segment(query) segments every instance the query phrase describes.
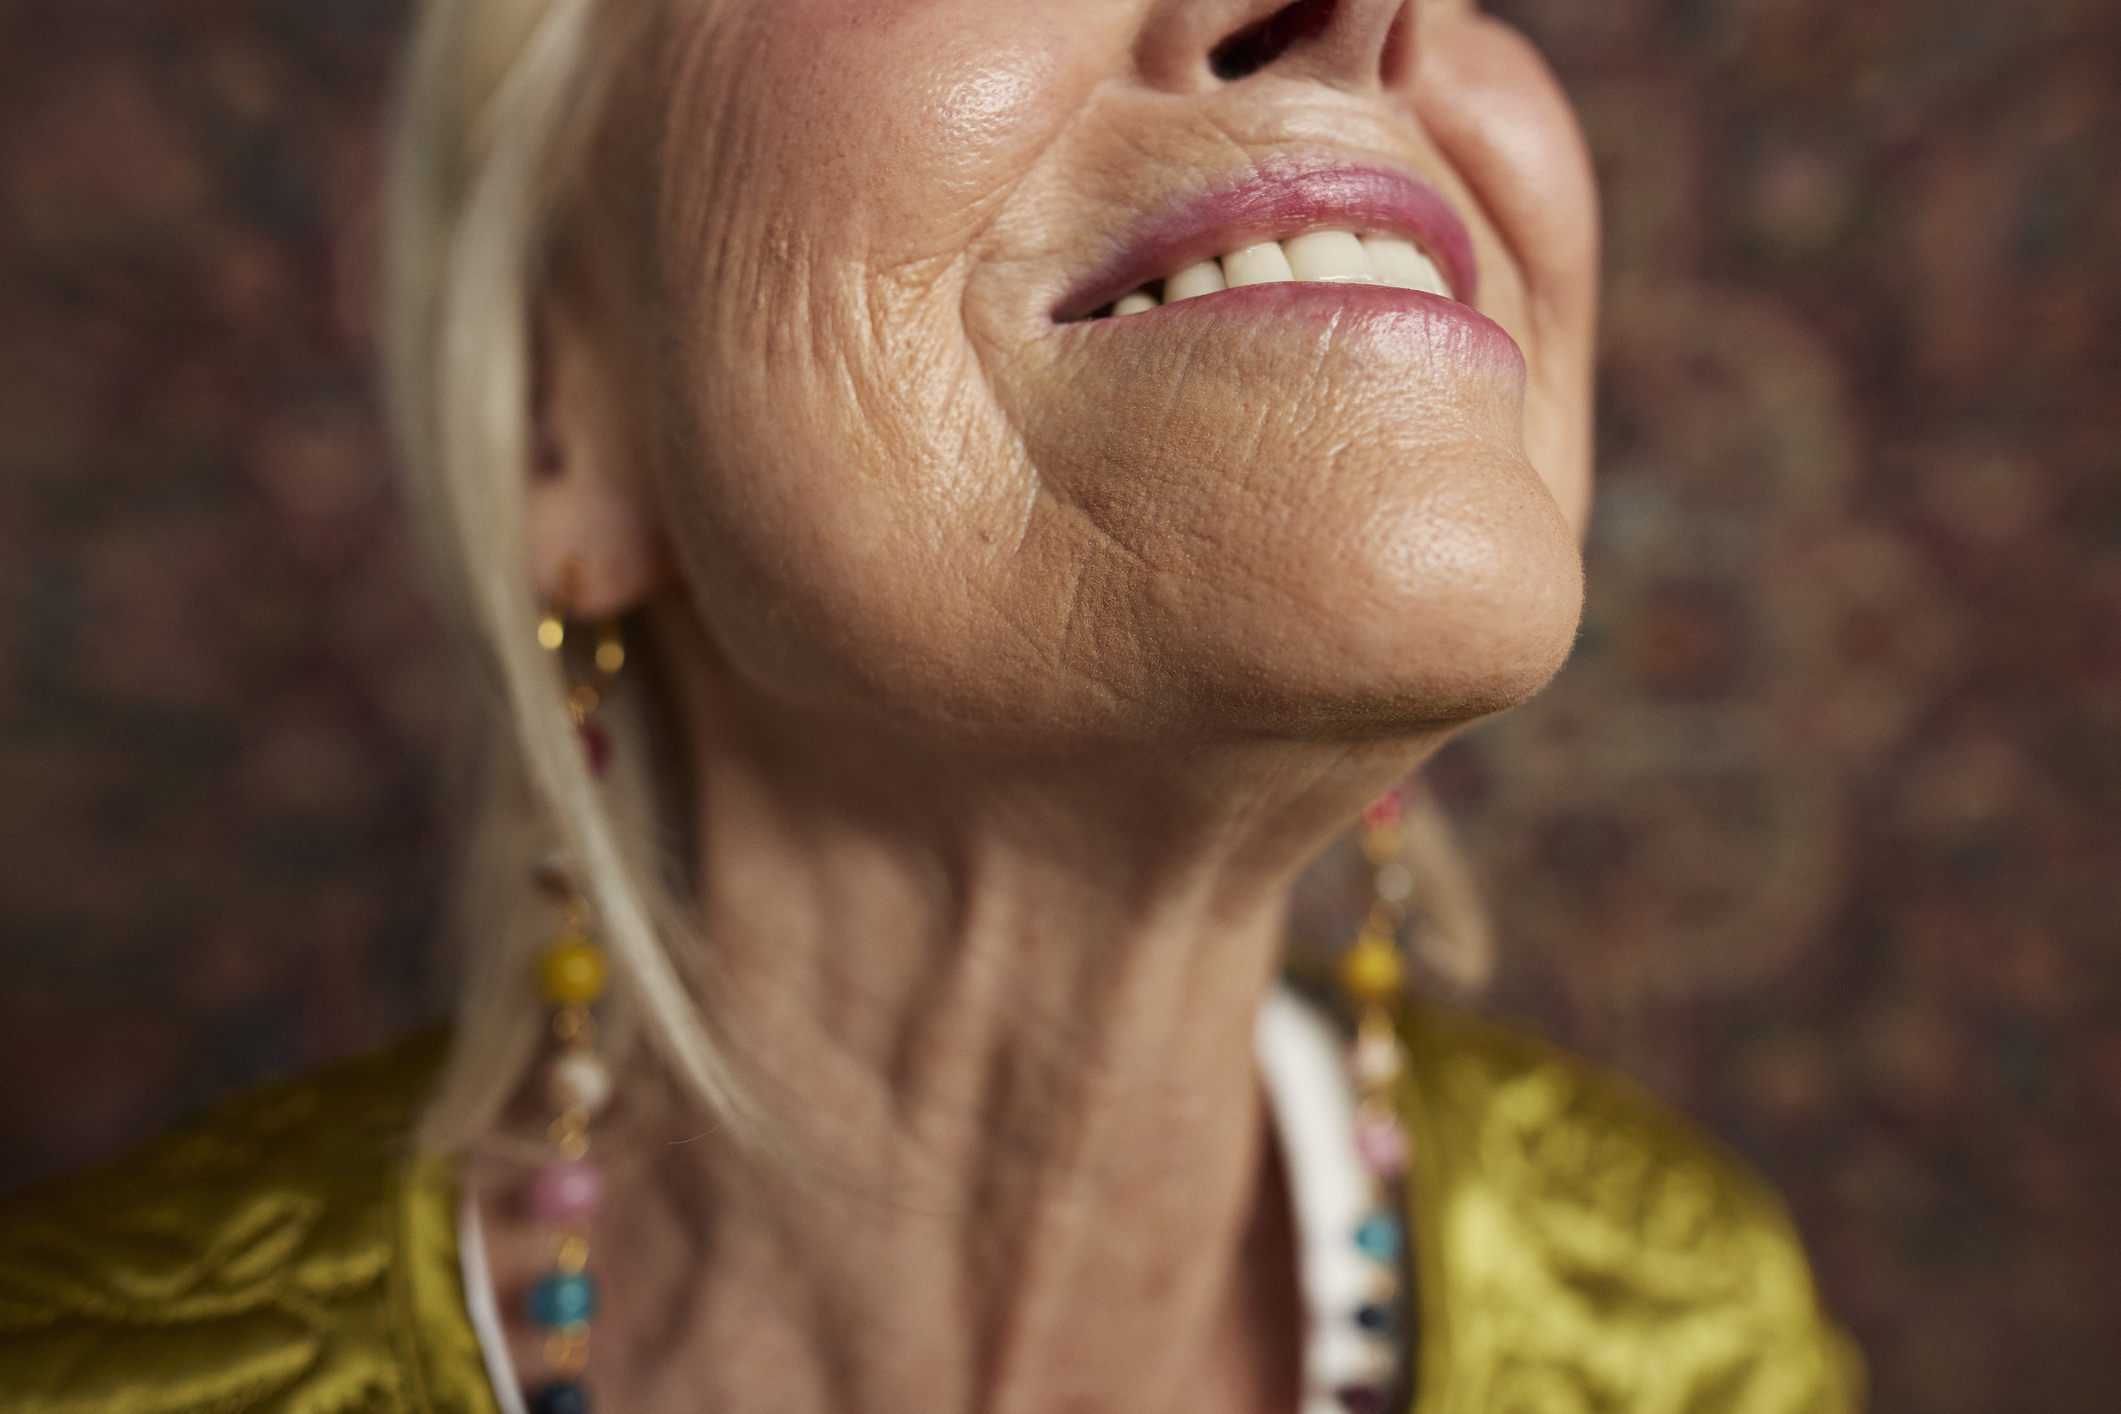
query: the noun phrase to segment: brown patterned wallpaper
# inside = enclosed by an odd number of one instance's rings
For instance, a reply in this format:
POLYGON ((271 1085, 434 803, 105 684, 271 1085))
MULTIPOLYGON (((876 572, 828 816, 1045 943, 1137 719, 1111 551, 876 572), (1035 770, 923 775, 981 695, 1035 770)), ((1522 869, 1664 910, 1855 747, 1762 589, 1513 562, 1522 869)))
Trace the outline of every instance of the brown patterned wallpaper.
MULTIPOLYGON (((2093 1411, 2121 1388, 2121 1139, 2121 259, 2121 10, 2095 0, 1511 0, 1497 6, 1546 48, 1581 105, 1607 187, 1609 290, 1590 606, 1576 658, 1548 695, 1451 748, 1430 776, 1465 826, 1499 908, 1506 952, 1494 1006, 1624 1067, 1717 1129, 1789 1194, 1831 1297, 1872 1353, 1879 1411, 2093 1411)), ((404 13, 398 0, 0 0, 0 1064, 0 1186, 61 1170, 137 1138, 218 1089, 365 1045, 436 1012, 437 777, 450 685, 390 489, 369 371, 375 108, 404 13)))

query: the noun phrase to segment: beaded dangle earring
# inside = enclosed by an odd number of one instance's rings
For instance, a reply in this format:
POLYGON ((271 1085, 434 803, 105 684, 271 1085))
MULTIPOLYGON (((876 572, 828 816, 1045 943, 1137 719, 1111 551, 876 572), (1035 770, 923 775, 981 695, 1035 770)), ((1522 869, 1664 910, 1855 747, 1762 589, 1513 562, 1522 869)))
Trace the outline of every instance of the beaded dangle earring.
POLYGON ((602 1205, 606 1186, 602 1172, 590 1159, 590 1120, 609 1100, 612 1087, 609 1071, 597 1051, 598 1027, 590 1008, 604 993, 607 978, 606 957, 588 927, 586 903, 564 866, 550 857, 539 864, 539 883, 561 903, 564 919, 560 934, 540 958, 537 981, 550 1011, 550 1031, 556 1052, 546 1068, 546 1093, 556 1112, 547 1133, 554 1154, 532 1177, 529 1193, 531 1211, 549 1234, 554 1268, 533 1286, 528 1304, 531 1321, 545 1332, 546 1379, 531 1395, 529 1414, 589 1414, 588 1391, 580 1379, 587 1360, 589 1327, 599 1303, 596 1285, 588 1270, 590 1225, 602 1205))
POLYGON ((1373 870, 1373 904, 1357 938, 1341 961, 1337 982, 1357 1023, 1348 1061, 1357 1097, 1354 1141, 1372 1188, 1367 1209, 1351 1238, 1372 1269, 1373 1299, 1358 1310, 1356 1319, 1381 1374, 1375 1382, 1348 1386, 1337 1393, 1348 1414, 1385 1414, 1404 1374, 1405 1274, 1404 1188, 1412 1146, 1395 1097, 1409 1063, 1394 1013, 1403 992, 1407 972, 1396 941, 1414 888, 1411 873, 1401 861, 1403 801, 1397 788, 1370 804, 1364 815, 1360 845, 1373 870))
MULTIPOLYGON (((546 1069, 546 1094, 556 1113, 547 1132, 554 1156, 533 1175, 529 1195, 532 1212, 549 1234, 554 1268, 531 1288, 529 1318, 546 1333, 545 1379, 531 1395, 528 1414, 589 1414, 590 1400, 581 1376, 587 1363, 589 1327, 598 1307, 598 1290, 588 1270, 590 1225, 602 1205, 606 1188, 602 1171, 589 1159, 591 1118, 611 1099, 612 1077, 597 1049, 598 1029, 591 1007, 605 994, 607 960, 590 927, 587 899, 557 852, 542 856, 533 869, 538 885, 561 908, 563 927, 539 960, 536 982, 550 1011, 549 1026, 555 1052, 546 1069)), ((609 764, 608 740, 592 715, 624 662, 624 649, 614 621, 602 627, 594 654, 596 678, 569 688, 567 707, 593 771, 601 778, 609 764)), ((551 652, 561 650, 567 626, 557 613, 548 613, 538 625, 539 642, 551 652)))

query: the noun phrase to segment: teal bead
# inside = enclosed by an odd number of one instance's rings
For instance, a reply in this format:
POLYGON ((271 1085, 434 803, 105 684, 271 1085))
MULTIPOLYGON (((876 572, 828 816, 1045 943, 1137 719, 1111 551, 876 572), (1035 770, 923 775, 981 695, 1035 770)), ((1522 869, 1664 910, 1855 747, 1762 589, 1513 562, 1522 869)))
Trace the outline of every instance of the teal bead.
POLYGON ((544 1278, 532 1289, 529 1305, 530 1317, 535 1324, 550 1330, 558 1330, 585 1323, 594 1316, 597 1306, 597 1294, 594 1282, 586 1273, 555 1273, 544 1278))
POLYGON ((1355 1231, 1354 1240, 1358 1248, 1371 1259, 1382 1264, 1389 1264, 1396 1261, 1400 1253, 1403 1235, 1401 1225, 1396 1216, 1386 1210, 1376 1210, 1364 1219, 1355 1231))

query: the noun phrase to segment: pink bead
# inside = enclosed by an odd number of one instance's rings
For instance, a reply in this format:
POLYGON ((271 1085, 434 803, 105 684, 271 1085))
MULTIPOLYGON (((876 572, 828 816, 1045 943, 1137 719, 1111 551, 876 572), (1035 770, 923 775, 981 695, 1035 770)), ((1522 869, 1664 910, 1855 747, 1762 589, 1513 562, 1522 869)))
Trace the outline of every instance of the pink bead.
POLYGON ((585 1160, 561 1160, 541 1168, 533 1178, 530 1191, 532 1209, 540 1222, 548 1226, 560 1226, 589 1219, 601 1208, 605 1195, 605 1182, 600 1169, 585 1160))
POLYGON ((1405 1129, 1396 1117, 1385 1115, 1361 1115, 1356 1119, 1354 1142, 1363 1164, 1380 1178, 1391 1179, 1403 1173, 1407 1165, 1410 1147, 1405 1129))

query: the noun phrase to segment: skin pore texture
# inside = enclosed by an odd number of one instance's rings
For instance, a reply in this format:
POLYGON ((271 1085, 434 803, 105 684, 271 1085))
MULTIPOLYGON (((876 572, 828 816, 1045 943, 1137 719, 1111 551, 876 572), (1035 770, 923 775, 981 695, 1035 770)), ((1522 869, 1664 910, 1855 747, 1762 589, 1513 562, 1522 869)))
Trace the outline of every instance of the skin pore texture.
MULTIPOLYGON (((1465 723, 1535 693, 1567 655, 1579 608, 1595 290, 1595 196, 1573 119, 1537 56, 1464 0, 1013 0, 673 0, 652 25, 598 150, 578 260, 547 302, 529 553, 538 587, 588 618, 641 609, 671 687, 689 780, 699 930, 714 958, 710 1014, 744 1064, 786 1152, 752 1154, 703 1121, 623 1100, 598 1139, 613 1191, 592 1243, 603 1295, 588 1378, 605 1410, 1293 1411, 1302 1323, 1286 1194, 1250 1052, 1254 1013, 1275 975, 1286 898, 1299 870, 1372 799, 1465 723), (1105 318, 1132 260, 1206 209, 1187 259, 1328 228, 1351 171, 1424 182, 1464 227, 1478 278, 1472 302, 1356 284, 1267 284, 1105 318), (1232 67, 1227 42, 1288 8, 1296 41, 1232 67)), ((548 1253, 500 1175, 481 1205, 505 1312, 515 1312, 548 1253)), ((521 1369, 542 1368, 535 1333, 510 1327, 521 1369)))

